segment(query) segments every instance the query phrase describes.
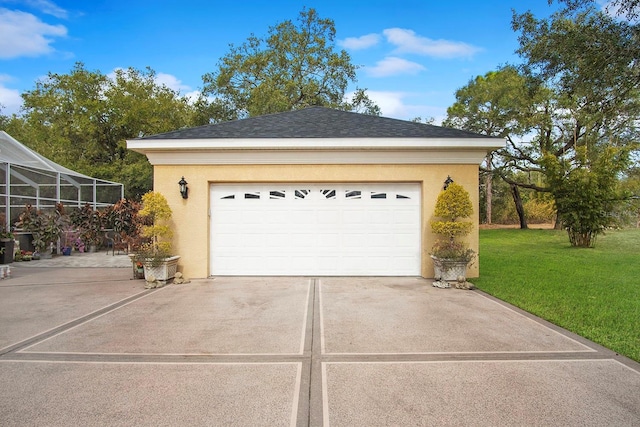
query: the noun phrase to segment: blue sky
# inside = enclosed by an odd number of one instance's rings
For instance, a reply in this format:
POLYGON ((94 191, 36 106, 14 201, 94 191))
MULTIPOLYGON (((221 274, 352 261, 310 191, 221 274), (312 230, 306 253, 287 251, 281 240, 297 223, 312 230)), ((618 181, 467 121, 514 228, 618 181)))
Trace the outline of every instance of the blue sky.
POLYGON ((0 0, 0 101, 3 115, 17 112, 21 104, 20 93, 34 88, 36 81, 50 72, 67 74, 76 61, 83 62, 87 69, 109 74, 116 68, 134 67, 141 70, 148 66, 157 71, 159 81, 185 94, 194 93, 202 87, 202 75, 216 70, 217 61, 227 52, 230 43, 239 45, 252 33, 258 36, 266 35, 269 27, 288 19, 295 20, 303 7, 315 8, 321 17, 335 20, 337 46, 348 51, 354 64, 359 65, 357 86, 365 89, 381 108, 384 116, 410 120, 415 117, 434 117, 437 123, 446 116, 446 110, 454 101, 455 91, 474 78, 507 63, 517 63, 517 34, 510 29, 512 8, 521 13, 529 9, 541 18, 553 12, 546 0, 460 0, 456 1, 406 0, 369 0, 247 1, 189 0, 178 1, 148 0, 101 0, 79 1, 53 0, 0 0))

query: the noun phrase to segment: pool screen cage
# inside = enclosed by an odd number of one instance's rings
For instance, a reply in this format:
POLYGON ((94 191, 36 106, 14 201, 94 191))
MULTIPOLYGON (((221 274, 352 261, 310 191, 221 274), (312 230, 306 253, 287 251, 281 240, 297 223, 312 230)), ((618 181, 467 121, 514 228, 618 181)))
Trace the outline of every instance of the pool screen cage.
POLYGON ((39 210, 49 210, 54 209, 57 203, 61 203, 66 207, 81 207, 88 203, 95 209, 112 205, 125 196, 123 184, 108 181, 90 177, 73 171, 55 163, 42 156, 20 143, 4 131, 0 131, 0 214, 4 214, 7 228, 13 226, 27 205, 31 205, 39 210))

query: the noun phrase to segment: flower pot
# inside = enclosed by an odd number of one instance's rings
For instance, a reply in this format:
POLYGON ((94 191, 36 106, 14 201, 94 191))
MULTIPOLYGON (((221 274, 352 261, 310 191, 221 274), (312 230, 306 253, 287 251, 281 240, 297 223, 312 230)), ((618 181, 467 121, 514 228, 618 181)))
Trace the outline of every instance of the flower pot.
POLYGON ((149 263, 144 263, 144 274, 145 280, 149 281, 152 275, 158 282, 165 283, 174 278, 177 270, 177 266, 180 256, 173 256, 165 259, 161 264, 157 266, 153 266, 149 263))
POLYGON ((62 255, 65 256, 70 256, 72 248, 70 247, 65 247, 63 248, 62 249, 62 255))
POLYGON ((33 234, 30 232, 14 232, 16 239, 19 243, 19 249, 33 252, 36 248, 33 244, 33 234))
POLYGON ((0 264, 8 264, 14 262, 14 240, 9 238, 10 239, 4 239, 0 240, 0 264))
POLYGON ((446 281, 457 281, 460 276, 464 277, 466 279, 467 266, 469 262, 465 260, 448 259, 435 257, 431 256, 434 266, 434 278, 446 281))

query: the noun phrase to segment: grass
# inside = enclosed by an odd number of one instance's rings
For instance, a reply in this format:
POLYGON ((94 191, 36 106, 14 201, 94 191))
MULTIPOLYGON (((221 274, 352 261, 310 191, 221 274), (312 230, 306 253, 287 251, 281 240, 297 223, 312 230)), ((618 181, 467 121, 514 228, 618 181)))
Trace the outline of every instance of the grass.
POLYGON ((479 289, 604 346, 618 353, 640 362, 640 229, 633 229, 610 231, 598 237, 595 248, 574 248, 570 246, 566 232, 553 230, 488 229, 480 231, 480 245, 479 258, 481 271, 480 278, 472 280, 479 289))

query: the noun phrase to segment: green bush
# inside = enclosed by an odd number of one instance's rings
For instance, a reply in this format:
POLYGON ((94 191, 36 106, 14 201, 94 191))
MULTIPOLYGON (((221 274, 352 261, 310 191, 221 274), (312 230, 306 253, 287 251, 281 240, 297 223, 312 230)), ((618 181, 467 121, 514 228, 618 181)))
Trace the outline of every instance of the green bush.
POLYGON ((470 233, 473 227, 472 221, 459 220, 470 217, 473 212, 473 206, 468 192, 460 185, 454 182, 440 192, 437 199, 433 216, 441 218, 441 220, 433 220, 430 222, 433 233, 442 236, 433 245, 431 254, 436 257, 440 258, 466 260, 470 261, 473 256, 473 251, 467 248, 466 244, 455 240, 456 238, 464 236, 470 233))

